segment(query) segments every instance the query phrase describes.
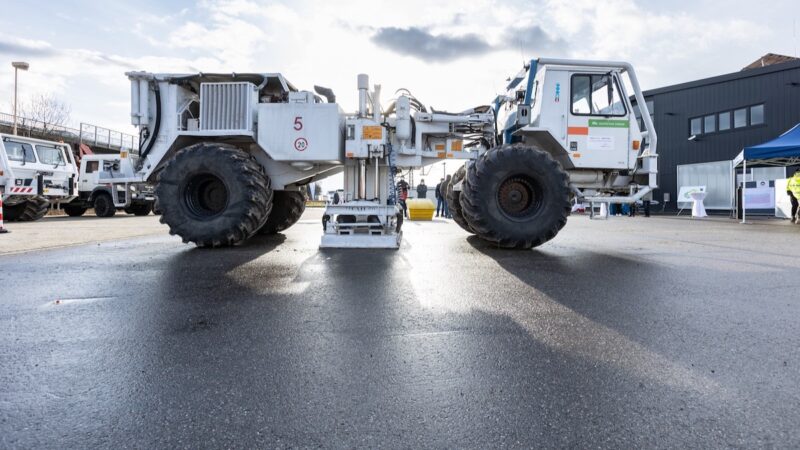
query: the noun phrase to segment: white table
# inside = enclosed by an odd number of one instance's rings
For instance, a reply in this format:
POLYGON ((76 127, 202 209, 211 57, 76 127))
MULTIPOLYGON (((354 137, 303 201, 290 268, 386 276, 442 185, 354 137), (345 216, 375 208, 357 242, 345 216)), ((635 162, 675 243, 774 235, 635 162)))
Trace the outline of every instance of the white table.
POLYGON ((690 195, 693 201, 692 212, 692 217, 702 218, 703 217, 708 217, 704 205, 704 199, 706 196, 706 192, 691 192, 690 195))

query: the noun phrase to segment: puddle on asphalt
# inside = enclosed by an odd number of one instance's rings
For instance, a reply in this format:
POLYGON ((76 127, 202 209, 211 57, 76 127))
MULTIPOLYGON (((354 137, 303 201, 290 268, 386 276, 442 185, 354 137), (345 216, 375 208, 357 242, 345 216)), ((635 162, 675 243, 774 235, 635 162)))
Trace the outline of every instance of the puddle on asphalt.
POLYGON ((44 307, 55 306, 62 306, 76 304, 84 304, 97 302, 101 301, 114 299, 116 297, 85 297, 81 298, 68 298, 58 299, 48 302, 42 306, 44 307))

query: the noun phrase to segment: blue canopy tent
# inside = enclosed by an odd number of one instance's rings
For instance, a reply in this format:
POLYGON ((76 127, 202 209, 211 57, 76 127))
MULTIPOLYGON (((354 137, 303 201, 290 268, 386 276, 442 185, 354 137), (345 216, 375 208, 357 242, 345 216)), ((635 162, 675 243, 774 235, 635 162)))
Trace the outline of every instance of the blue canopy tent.
MULTIPOLYGON (((770 141, 758 145, 747 147, 733 160, 734 171, 741 165, 746 175, 747 166, 786 166, 800 165, 800 124, 798 124, 778 137, 770 141)), ((745 196, 742 194, 742 223, 745 223, 746 217, 745 196)))

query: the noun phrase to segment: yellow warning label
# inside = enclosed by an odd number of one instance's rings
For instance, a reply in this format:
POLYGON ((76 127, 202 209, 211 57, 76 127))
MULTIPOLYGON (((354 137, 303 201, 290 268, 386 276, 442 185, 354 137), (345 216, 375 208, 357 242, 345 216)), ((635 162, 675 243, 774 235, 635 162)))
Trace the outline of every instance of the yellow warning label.
POLYGON ((382 139, 382 134, 383 128, 380 126, 362 126, 362 139, 367 140, 378 140, 382 139))
POLYGON ((453 142, 452 140, 451 149, 453 151, 462 151, 463 141, 459 140, 454 140, 453 142))
POLYGON ((434 147, 435 151, 444 151, 445 149, 445 144, 435 144, 434 147))

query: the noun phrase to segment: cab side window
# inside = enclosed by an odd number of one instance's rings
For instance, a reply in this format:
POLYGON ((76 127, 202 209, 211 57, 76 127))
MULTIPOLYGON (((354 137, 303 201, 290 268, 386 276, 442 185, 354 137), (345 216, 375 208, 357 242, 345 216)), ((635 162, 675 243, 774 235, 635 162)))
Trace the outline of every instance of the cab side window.
POLYGON ((87 161, 86 166, 86 173, 93 173, 97 171, 99 166, 99 161, 87 161))
POLYGON ((621 96, 621 91, 615 78, 607 74, 578 74, 571 77, 571 93, 572 115, 626 116, 626 108, 621 96))
POLYGON ((36 162, 32 146, 29 144, 6 140, 4 144, 9 161, 27 162, 25 163, 31 162, 32 163, 36 162))
POLYGON ((579 115, 586 115, 591 114, 591 75, 573 75, 571 83, 572 114, 579 115))

